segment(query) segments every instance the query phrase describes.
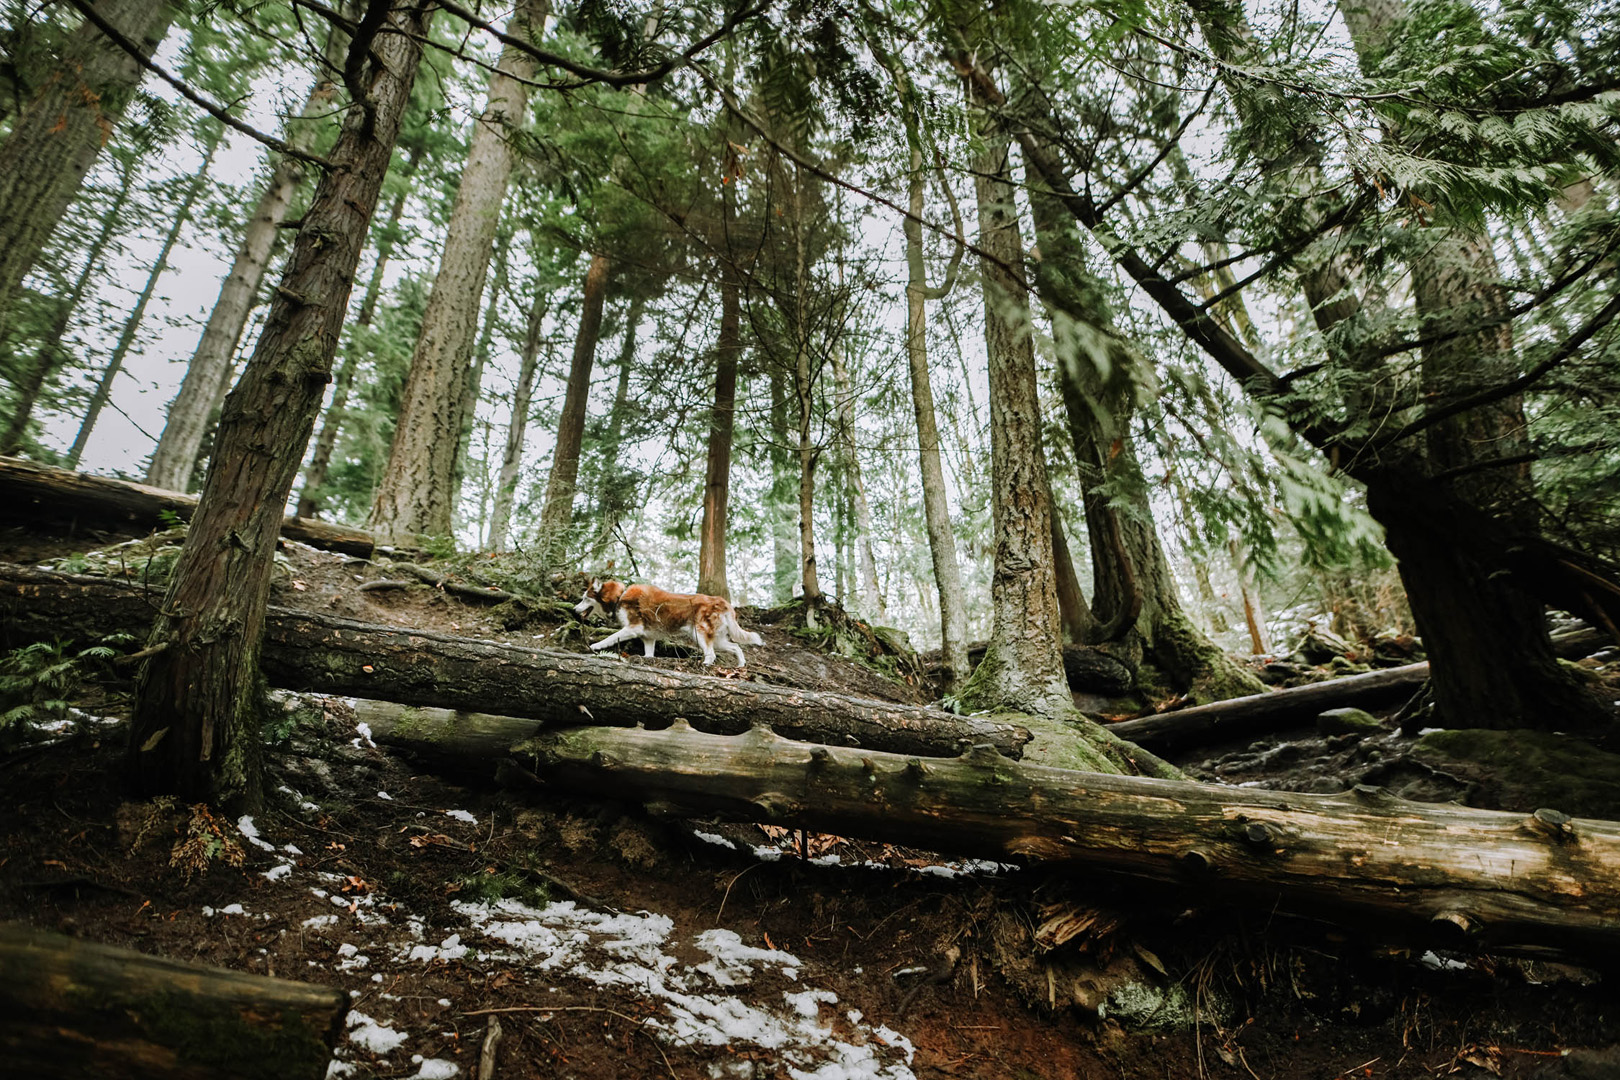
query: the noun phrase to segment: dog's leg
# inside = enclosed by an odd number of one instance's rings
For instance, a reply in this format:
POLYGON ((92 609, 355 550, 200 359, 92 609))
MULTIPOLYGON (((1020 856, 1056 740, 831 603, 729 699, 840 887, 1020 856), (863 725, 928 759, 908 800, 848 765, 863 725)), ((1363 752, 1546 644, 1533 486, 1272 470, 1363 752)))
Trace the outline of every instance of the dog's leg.
POLYGON ((625 640, 632 639, 639 636, 638 630, 626 627, 589 646, 594 651, 601 651, 612 647, 625 640))
POLYGON ((644 657, 649 658, 653 658, 655 654, 656 638, 649 636, 644 636, 642 639, 644 650, 644 657))
POLYGON ((725 638, 716 642, 718 648, 722 648, 734 654, 736 658, 736 666, 740 668, 745 666, 746 663, 744 654, 741 648, 733 641, 728 638, 725 638))

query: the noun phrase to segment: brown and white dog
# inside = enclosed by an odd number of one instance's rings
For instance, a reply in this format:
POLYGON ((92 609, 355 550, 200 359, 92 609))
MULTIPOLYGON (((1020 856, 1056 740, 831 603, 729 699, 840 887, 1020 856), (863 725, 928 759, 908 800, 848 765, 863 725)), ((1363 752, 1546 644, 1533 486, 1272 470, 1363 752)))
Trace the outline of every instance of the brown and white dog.
POLYGON ((717 648, 735 655, 737 667, 745 666, 745 658, 739 644, 764 645, 763 637, 742 628, 730 603, 722 597, 699 594, 676 594, 651 585, 637 584, 626 586, 617 581, 592 579, 575 611, 583 618, 592 613, 617 617, 622 629, 590 646, 594 650, 605 650, 625 641, 639 638, 643 643, 645 657, 653 657, 656 641, 688 636, 703 650, 705 666, 715 664, 717 648))

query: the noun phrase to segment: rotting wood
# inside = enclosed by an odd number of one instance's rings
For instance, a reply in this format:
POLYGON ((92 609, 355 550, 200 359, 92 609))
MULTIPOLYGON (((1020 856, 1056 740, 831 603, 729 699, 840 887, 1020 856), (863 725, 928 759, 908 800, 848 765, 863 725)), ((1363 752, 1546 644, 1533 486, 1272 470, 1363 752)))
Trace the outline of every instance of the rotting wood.
MULTIPOLYGON (((1031 733, 1021 726, 872 699, 685 672, 642 661, 502 644, 449 635, 363 623, 322 614, 271 607, 267 614, 261 663, 269 683, 280 688, 393 701, 403 704, 480 711, 530 719, 547 726, 620 725, 666 726, 677 716, 716 734, 737 734, 760 722, 791 738, 930 756, 953 756, 965 746, 987 741, 1009 756, 1019 756, 1031 733)), ((97 639, 118 631, 144 636, 163 594, 118 581, 0 564, 0 640, 9 645, 60 638, 97 639)))
POLYGON ((760 728, 735 738, 713 737, 679 725, 667 731, 599 728, 544 732, 519 748, 542 781, 561 790, 639 800, 663 814, 711 814, 1094 874, 1100 872, 1186 892, 1190 903, 1234 902, 1255 910, 1282 910, 1372 928, 1384 940, 1408 940, 1446 947, 1557 951, 1610 962, 1620 959, 1620 823, 1570 818, 1552 809, 1523 814, 1408 802, 1366 786, 1338 795, 1313 795, 1069 771, 1011 761, 983 747, 953 759, 930 759, 793 743, 760 728))
POLYGON ((0 923, 0 1055, 10 1075, 117 1080, 316 1080, 325 1076, 350 999, 339 989, 187 963, 49 933, 17 923, 0 923))
MULTIPOLYGON (((91 529, 162 528, 165 512, 189 521, 197 506, 197 497, 112 478, 71 471, 11 457, 0 457, 0 521, 29 525, 45 522, 91 529)), ((365 558, 372 555, 375 545, 372 534, 353 528, 289 516, 282 519, 281 536, 313 546, 365 558)))
MULTIPOLYGON (((1401 702, 1417 692, 1429 678, 1429 662, 1423 662, 1247 696, 1111 724, 1107 730, 1155 753, 1173 753, 1191 747, 1271 733, 1310 719, 1326 709, 1349 706, 1376 708, 1401 702)), ((1609 643, 1608 636, 1597 631, 1586 629, 1553 636, 1554 651, 1563 658, 1583 657, 1609 643)))

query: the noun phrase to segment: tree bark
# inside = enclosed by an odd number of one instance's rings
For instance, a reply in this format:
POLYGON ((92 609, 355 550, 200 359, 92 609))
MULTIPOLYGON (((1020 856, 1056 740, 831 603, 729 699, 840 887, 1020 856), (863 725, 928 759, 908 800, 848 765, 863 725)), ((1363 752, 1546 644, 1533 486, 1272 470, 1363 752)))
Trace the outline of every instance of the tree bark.
POLYGON ((96 235, 89 248, 81 272, 66 297, 59 301, 52 325, 31 366, 26 370, 16 390, 6 431, 0 439, 0 455, 13 455, 22 447, 34 409, 50 376, 67 362, 69 355, 63 342, 72 318, 93 279, 101 272, 101 256, 124 223, 122 213, 129 196, 136 166, 142 159, 132 153, 125 157, 109 208, 96 235))
POLYGON ((728 254, 722 257, 720 292, 721 296, 721 318, 715 350, 716 363, 714 402, 710 420, 700 537, 697 592, 731 598, 726 574, 729 490, 739 361, 742 350, 740 322, 741 316, 741 288, 737 271, 728 254))
POLYGON ((577 333, 539 525, 539 556, 546 566, 559 566, 566 555, 575 497, 594 357, 600 333, 611 260, 605 254, 593 254, 584 280, 580 324, 577 333))
POLYGON ((362 24, 349 54, 371 96, 348 116, 330 155, 335 167, 324 174, 300 228, 255 352, 225 405, 201 499, 149 641, 152 654, 138 673, 128 758, 132 786, 144 795, 173 794, 233 809, 258 805, 262 795, 257 703, 258 662, 275 542, 290 490, 319 411, 367 231, 409 96, 434 4, 383 10, 381 26, 362 24))
POLYGON ((93 1077, 133 1080, 322 1080, 343 1027, 350 1000, 343 990, 188 963, 42 931, 15 922, 0 924, 0 1042, 8 1068, 28 1077, 93 1077))
POLYGON ((1060 511, 1054 505, 1051 517, 1051 536, 1054 564, 1056 592, 1064 645, 1082 645, 1092 641, 1096 622, 1084 598, 1068 545, 1060 511))
MULTIPOLYGON (((307 172, 303 162, 289 155, 278 156, 258 201, 247 220, 234 257, 177 394, 168 407, 164 428, 144 477, 147 485, 182 492, 189 491, 199 451, 211 422, 220 382, 228 380, 239 341, 257 299, 283 219, 307 172)), ((332 107, 336 85, 329 72, 341 68, 341 33, 330 31, 325 58, 333 67, 318 67, 313 86, 298 116, 286 126, 288 144, 304 150, 314 139, 317 118, 332 107)), ((311 516, 300 506, 299 515, 311 516)))
POLYGON ((939 602, 941 631, 942 675, 946 691, 955 691, 968 676, 970 669, 966 656, 965 599, 949 511, 927 352, 926 301, 936 293, 942 297, 954 283, 955 261, 939 291, 927 288, 921 222, 924 209, 924 186, 923 155, 915 116, 907 112, 907 133, 911 148, 908 200, 909 215, 903 222, 907 263, 907 318, 906 341, 912 400, 919 441, 919 465, 926 527, 939 602))
POLYGON ((183 228, 189 223, 196 200, 200 196, 215 154, 224 134, 224 126, 209 120, 210 134, 207 139, 202 162, 188 186, 133 309, 129 313, 118 340, 93 393, 75 439, 64 459, 65 468, 76 469, 95 424, 111 395, 113 384, 141 326, 147 308, 161 278, 168 268, 168 260, 183 228))
POLYGON ((872 517, 854 436, 855 426, 854 391, 844 356, 845 348, 841 343, 832 360, 838 401, 839 425, 854 512, 854 557, 852 569, 858 572, 862 611, 866 618, 884 625, 888 617, 878 580, 872 542, 873 532, 872 517))
POLYGON ((594 728, 543 733, 520 747, 546 785, 596 796, 607 790, 666 814, 711 814, 1080 872, 1118 876, 1161 896, 1168 887, 1198 904, 1221 901, 1254 910, 1280 910, 1373 928, 1381 937, 1454 948, 1558 949, 1584 957, 1620 955, 1620 823, 1570 818, 1551 809, 1527 815, 1403 801, 1370 786, 1340 795, 1309 795, 1070 771, 1017 762, 977 749, 957 759, 932 760, 791 743, 760 729, 738 738, 711 736, 678 725, 666 731, 594 728))
MULTIPOLYGON (((24 278, 38 258, 54 228, 64 216, 144 73, 139 63, 87 20, 69 37, 55 75, 43 83, 43 89, 18 113, 0 150, 0 340, 5 338, 24 278)), ((94 10, 149 58, 166 34, 177 10, 168 0, 98 0, 94 10)))
POLYGON ((798 508, 799 565, 802 594, 808 605, 821 598, 814 535, 814 507, 815 473, 820 451, 811 440, 815 381, 808 333, 809 270, 806 232, 809 224, 804 219, 804 177, 802 168, 796 165, 794 171, 793 200, 793 228, 795 259, 793 315, 794 367, 794 394, 797 411, 798 508))
MULTIPOLYGON (((702 729, 731 735, 763 723, 791 738, 925 755, 951 755, 974 743, 986 742, 1015 757, 1030 737, 1020 726, 899 703, 695 674, 640 660, 499 644, 454 636, 361 623, 328 615, 271 607, 263 625, 262 672, 272 685, 293 691, 335 694, 461 711, 475 710, 525 719, 549 726, 596 723, 665 726, 680 716, 702 729)), ((134 585, 108 579, 0 564, 0 626, 7 646, 65 636, 85 640, 117 632, 139 633, 154 621, 157 595, 134 585)))
MULTIPOLYGON (((459 505, 467 477, 468 460, 471 450, 484 374, 492 349, 502 298, 508 287, 510 246, 513 236, 513 227, 497 230, 484 315, 460 397, 456 464, 453 488, 455 495, 451 505, 459 505)), ((481 535, 483 522, 481 506, 477 530, 481 535)))
MULTIPOLYGON (((344 352, 344 358, 335 376, 331 402, 326 411, 296 507, 296 515, 306 518, 317 518, 321 511, 321 488, 325 483, 339 434, 346 416, 345 411, 363 349, 352 333, 344 352)), ((403 215, 408 189, 403 185, 393 200, 386 224, 378 232, 375 261, 355 322, 358 327, 369 327, 374 319, 386 267, 399 237, 399 223, 403 215)), ((401 172, 406 179, 414 176, 419 158, 418 147, 411 147, 401 172)))
POLYGON ((1074 710, 1058 652, 1062 635, 1053 568, 1050 488, 1041 447, 1041 424, 1027 287, 1019 272, 1024 257, 1011 178, 1007 130, 991 114, 976 109, 973 128, 984 146, 974 169, 981 246, 988 254, 981 264, 989 372, 992 449, 992 507, 996 564, 992 584, 993 628, 988 653, 973 674, 963 696, 974 710, 999 709, 1057 717, 1074 710))
MULTIPOLYGON (((121 530, 162 528, 165 513, 189 521, 197 511, 198 498, 112 478, 73 472, 15 458, 0 457, 0 520, 36 527, 48 523, 64 526, 121 530)), ((363 531, 289 516, 280 519, 281 536, 316 547, 359 557, 370 557, 375 548, 374 537, 363 531)))
MULTIPOLYGON (((370 527, 381 536, 453 535, 457 463, 461 442, 462 406, 483 292, 514 157, 507 133, 522 126, 535 60, 510 44, 504 48, 488 87, 486 106, 473 125, 468 157, 461 175, 438 268, 402 396, 393 445, 371 509, 370 527)), ((524 39, 544 22, 550 0, 522 0, 512 17, 508 32, 524 39)))
POLYGON ((537 283, 535 297, 529 314, 520 356, 520 368, 514 387, 513 405, 491 515, 488 547, 493 551, 504 551, 507 543, 513 503, 521 464, 534 383, 538 365, 544 321, 550 305, 550 293, 537 283))
POLYGON ((773 552, 772 604, 785 605, 792 600, 798 565, 796 547, 794 501, 789 495, 796 487, 791 461, 789 436, 788 399, 785 374, 773 365, 769 374, 771 397, 771 432, 770 459, 772 479, 770 502, 773 552))
POLYGON ((631 508, 627 482, 620 472, 620 444, 626 417, 640 408, 631 404, 629 390, 636 353, 638 332, 647 298, 638 291, 630 298, 625 315, 625 326, 619 358, 617 383, 601 448, 596 497, 597 537, 590 547, 588 559, 593 564, 602 559, 613 544, 621 522, 631 508))

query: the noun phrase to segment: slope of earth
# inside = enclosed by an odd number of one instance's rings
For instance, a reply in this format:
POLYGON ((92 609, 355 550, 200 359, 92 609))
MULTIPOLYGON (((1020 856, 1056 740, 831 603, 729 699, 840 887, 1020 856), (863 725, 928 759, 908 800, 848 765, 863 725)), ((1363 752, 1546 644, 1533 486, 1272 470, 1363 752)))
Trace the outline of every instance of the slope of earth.
MULTIPOLYGON (((1106 885, 874 844, 735 824, 663 822, 614 801, 563 799, 534 788, 454 787, 372 747, 337 699, 273 714, 267 726, 271 797, 264 813, 234 822, 182 804, 127 802, 119 793, 117 723, 71 723, 58 740, 0 756, 0 918, 173 957, 338 986, 352 997, 348 1026, 330 1074, 361 1077, 781 1077, 1140 1078, 1533 1077, 1620 1076, 1620 1018, 1602 973, 1568 964, 1409 950, 1328 927, 1204 905, 1192 894, 1124 895, 1106 885), (479 1058, 498 1026, 492 1071, 479 1058)), ((395 571, 293 546, 286 549, 274 601, 400 626, 584 649, 573 623, 527 620, 422 585, 357 591, 395 571)), ((804 636, 744 613, 768 644, 749 653, 748 674, 789 683, 922 702, 923 692, 850 660, 806 648, 804 636)), ((1298 749, 1267 759, 1276 742, 1208 754, 1186 764, 1227 782, 1285 784, 1360 766, 1352 745, 1301 732, 1298 749)), ((88 687, 78 703, 102 717, 123 715, 128 688, 114 680, 88 687)), ((29 541, 34 561, 81 560, 84 549, 29 541)), ((649 661, 698 671, 698 660, 675 656, 649 661)), ((157 561, 128 551, 124 570, 157 561)))

